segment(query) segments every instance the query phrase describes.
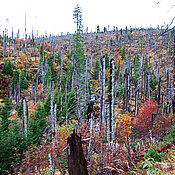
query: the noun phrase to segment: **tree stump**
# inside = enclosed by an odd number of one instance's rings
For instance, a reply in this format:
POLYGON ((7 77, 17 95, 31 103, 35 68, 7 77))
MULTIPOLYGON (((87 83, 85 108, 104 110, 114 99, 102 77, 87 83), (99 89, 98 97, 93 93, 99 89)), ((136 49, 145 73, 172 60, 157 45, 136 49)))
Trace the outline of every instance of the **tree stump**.
POLYGON ((69 175, 88 175, 87 167, 87 163, 83 153, 82 145, 81 136, 78 136, 76 132, 75 134, 75 129, 69 138, 68 136, 67 142, 68 146, 67 152, 68 150, 68 167, 69 175))

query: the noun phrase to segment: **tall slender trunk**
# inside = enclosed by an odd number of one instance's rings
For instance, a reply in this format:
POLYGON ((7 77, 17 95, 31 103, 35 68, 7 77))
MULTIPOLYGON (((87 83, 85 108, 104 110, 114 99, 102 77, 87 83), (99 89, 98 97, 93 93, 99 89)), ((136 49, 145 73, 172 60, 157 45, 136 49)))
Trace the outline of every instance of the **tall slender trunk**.
POLYGON ((137 105, 138 97, 138 93, 139 92, 135 91, 135 117, 137 114, 138 110, 137 105))
POLYGON ((71 90, 73 90, 74 86, 74 68, 72 68, 72 79, 71 86, 71 90))
POLYGON ((90 139, 88 147, 88 153, 90 161, 91 161, 92 149, 92 145, 91 147, 92 143, 92 136, 93 132, 92 134, 93 128, 93 121, 94 123, 93 119, 94 121, 93 114, 94 113, 91 114, 92 116, 90 119, 90 139))
POLYGON ((23 109, 23 116, 22 114, 23 121, 22 119, 23 123, 23 131, 25 139, 27 139, 27 123, 26 110, 26 100, 24 96, 23 97, 22 101, 23 109))
POLYGON ((169 70, 167 70, 167 109, 166 113, 169 114, 170 112, 169 98, 169 70))
POLYGON ((101 87, 100 92, 100 122, 101 124, 104 122, 104 118, 105 112, 104 114, 105 102, 104 104, 105 100, 105 56, 102 56, 101 59, 101 74, 100 89, 101 87))
POLYGON ((3 61, 5 57, 5 35, 3 30, 3 61))
POLYGON ((34 104, 35 106, 37 101, 36 96, 36 88, 34 88, 34 104))
POLYGON ((85 65, 84 78, 84 106, 86 106, 87 96, 86 92, 87 94, 87 87, 86 89, 87 85, 87 60, 88 62, 87 58, 88 59, 86 56, 85 65))
POLYGON ((148 100, 150 100, 150 75, 148 75, 148 100))
POLYGON ((31 98, 33 101, 34 97, 34 89, 33 82, 33 78, 32 80, 32 91, 31 98))
MULTIPOLYGON (((172 103, 173 110, 173 114, 175 114, 175 34, 174 36, 174 51, 173 58, 174 56, 173 61, 173 94, 174 92, 172 103)), ((175 29, 174 28, 174 30, 175 30, 175 29)))
POLYGON ((53 171, 52 162, 52 158, 50 153, 48 153, 49 164, 50 168, 50 175, 53 175, 53 171))
POLYGON ((12 99, 12 88, 10 83, 9 88, 9 98, 11 102, 12 99))
POLYGON ((110 114, 109 103, 106 103, 106 136, 107 142, 110 142, 110 116, 109 118, 110 114))
POLYGON ((81 121, 82 123, 81 118, 80 105, 79 91, 79 86, 77 83, 76 88, 76 94, 77 108, 77 115, 78 121, 78 125, 81 126, 81 121))
POLYGON ((20 99, 20 73, 19 71, 18 84, 18 103, 20 99))
POLYGON ((158 105, 160 105, 160 101, 161 91, 161 77, 159 77, 158 88, 158 97, 157 101, 158 105))
POLYGON ((38 88, 38 74, 36 77, 36 88, 35 86, 37 92, 38 88))
POLYGON ((47 94, 48 92, 49 83, 48 80, 49 82, 48 77, 48 70, 47 72, 47 77, 46 90, 47 94))
POLYGON ((110 140, 111 142, 114 138, 114 100, 115 102, 114 93, 114 74, 115 76, 114 67, 114 59, 111 59, 110 62, 110 79, 109 94, 109 114, 110 130, 110 140))
POLYGON ((13 50, 14 54, 14 64, 16 59, 15 50, 15 40, 14 43, 14 52, 13 50))
MULTIPOLYGON (((61 87, 61 83, 63 68, 63 55, 64 53, 63 46, 61 46, 61 59, 60 72, 60 80, 59 84, 60 88, 60 93, 62 91, 61 87)), ((60 110, 62 113, 62 97, 60 97, 60 110)))
POLYGON ((57 131, 57 120, 56 116, 57 110, 57 104, 55 102, 54 107, 54 132, 56 137, 57 131))
MULTIPOLYGON (((67 84, 68 80, 68 68, 66 72, 65 83, 65 95, 64 102, 67 103, 67 86, 68 82, 67 84)), ((65 115, 65 122, 67 126, 67 110, 66 108, 65 115)))
POLYGON ((54 81, 51 81, 51 103, 50 108, 51 106, 50 110, 51 118, 50 124, 52 134, 53 133, 55 133, 54 120, 54 81))

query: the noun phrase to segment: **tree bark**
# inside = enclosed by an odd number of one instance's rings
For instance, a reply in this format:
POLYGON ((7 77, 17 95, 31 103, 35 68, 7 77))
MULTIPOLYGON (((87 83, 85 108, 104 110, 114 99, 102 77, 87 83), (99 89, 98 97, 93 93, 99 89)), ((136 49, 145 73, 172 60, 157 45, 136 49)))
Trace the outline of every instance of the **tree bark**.
POLYGON ((20 99, 20 74, 19 72, 18 83, 18 103, 20 99))
POLYGON ((110 79, 109 94, 109 114, 110 130, 110 140, 111 142, 114 138, 114 100, 115 102, 114 93, 114 59, 111 59, 110 62, 110 79))
MULTIPOLYGON (((175 35, 174 38, 174 53, 173 58, 174 56, 173 63, 173 93, 174 91, 172 103, 173 110, 173 114, 175 114, 175 35)), ((174 30, 175 30, 175 29, 174 28, 174 30)))
POLYGON ((24 96, 23 97, 22 101, 23 109, 23 116, 22 114, 23 120, 22 119, 23 122, 23 131, 25 139, 27 138, 27 123, 26 110, 26 100, 24 96))
POLYGON ((102 56, 101 59, 101 77, 100 86, 101 84, 100 93, 100 123, 102 124, 104 120, 104 109, 105 105, 104 107, 105 102, 104 104, 105 100, 105 56, 102 56))
POLYGON ((169 114, 170 112, 169 98, 169 70, 167 70, 167 95, 166 93, 167 97, 167 109, 166 113, 169 114))
POLYGON ((158 105, 160 105, 160 101, 161 91, 161 77, 159 77, 158 88, 158 97, 157 101, 158 105))
POLYGON ((51 84, 51 107, 50 105, 51 109, 50 107, 51 121, 50 120, 51 132, 54 133, 55 133, 55 129, 54 124, 55 124, 54 117, 54 103, 53 105, 54 97, 54 81, 52 81, 51 84))
POLYGON ((109 112, 110 114, 109 109, 109 103, 106 103, 106 136, 107 142, 110 142, 110 123, 109 112))
POLYGON ((82 146, 81 136, 78 136, 76 132, 75 134, 75 129, 69 138, 68 136, 67 142, 68 146, 68 169, 69 175, 88 175, 87 166, 87 162, 84 156, 82 146))

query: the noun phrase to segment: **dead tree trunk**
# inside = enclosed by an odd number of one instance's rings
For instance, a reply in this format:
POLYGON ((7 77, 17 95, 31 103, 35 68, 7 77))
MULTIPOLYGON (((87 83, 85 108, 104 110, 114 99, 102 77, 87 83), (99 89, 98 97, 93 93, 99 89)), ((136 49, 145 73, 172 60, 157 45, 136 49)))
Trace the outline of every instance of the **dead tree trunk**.
POLYGON ((84 156, 82 146, 81 136, 78 136, 76 132, 75 134, 75 129, 69 138, 68 136, 67 142, 68 146, 68 169, 69 175, 88 175, 87 166, 87 162, 84 156))
POLYGON ((18 103, 20 99, 20 74, 19 72, 18 83, 18 103))
MULTIPOLYGON (((67 103, 67 90, 68 86, 67 88, 68 80, 68 68, 66 71, 65 84, 65 90, 64 94, 65 92, 64 102, 67 103)), ((66 108, 65 115, 65 122, 67 126, 67 110, 66 108)))
POLYGON ((100 88, 101 86, 100 91, 100 123, 102 124, 104 121, 104 114, 105 116, 104 111, 105 111, 104 109, 105 105, 104 107, 105 97, 105 56, 102 56, 101 59, 101 75, 100 88))
POLYGON ((161 91, 161 77, 159 77, 158 88, 158 97, 157 101, 158 105, 160 105, 160 101, 161 91))
POLYGON ((23 111, 22 119, 23 125, 23 133, 26 140, 27 138, 27 123, 26 110, 26 100, 24 96, 23 95, 22 103, 23 109, 22 107, 23 111))
POLYGON ((109 94, 109 119, 110 125, 109 123, 110 127, 110 140, 111 142, 114 138, 114 101, 115 103, 114 96, 114 59, 111 59, 110 62, 110 79, 109 94))
MULTIPOLYGON (((62 79, 62 74, 63 74, 63 54, 64 54, 63 46, 62 46, 62 42, 61 42, 61 51, 60 52, 61 52, 61 65, 60 65, 60 82, 59 82, 59 86, 60 86, 60 92, 62 92, 62 88, 61 88, 61 79, 62 79)), ((62 98, 60 97, 60 110, 62 112, 62 98)), ((62 41, 62 40, 61 40, 62 41)))
POLYGON ((4 61, 5 53, 5 35, 3 30, 3 59, 4 61))
POLYGON ((175 114, 175 35, 174 37, 174 56, 173 63, 174 61, 173 66, 173 91, 174 93, 172 103, 173 110, 173 114, 175 114))
POLYGON ((169 98, 169 70, 167 70, 167 109, 166 113, 169 114, 170 112, 169 98))
POLYGON ((51 84, 51 104, 50 108, 51 106, 50 111, 51 117, 50 126, 52 134, 54 133, 55 135, 55 128, 54 113, 54 81, 52 81, 51 84))

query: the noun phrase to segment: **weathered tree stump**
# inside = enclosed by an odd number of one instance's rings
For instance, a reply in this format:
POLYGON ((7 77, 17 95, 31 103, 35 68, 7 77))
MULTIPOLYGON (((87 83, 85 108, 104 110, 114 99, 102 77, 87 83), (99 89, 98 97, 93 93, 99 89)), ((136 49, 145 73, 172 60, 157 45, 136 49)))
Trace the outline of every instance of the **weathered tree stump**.
POLYGON ((75 129, 69 138, 68 136, 67 142, 68 146, 67 152, 68 150, 68 167, 69 175, 88 175, 87 167, 87 163, 83 153, 82 145, 81 136, 78 136, 76 132, 75 134, 75 129))

